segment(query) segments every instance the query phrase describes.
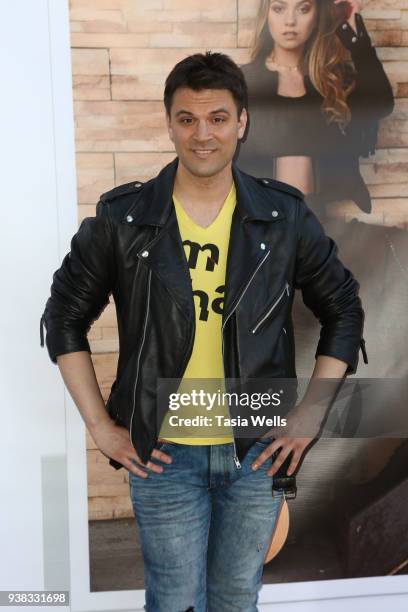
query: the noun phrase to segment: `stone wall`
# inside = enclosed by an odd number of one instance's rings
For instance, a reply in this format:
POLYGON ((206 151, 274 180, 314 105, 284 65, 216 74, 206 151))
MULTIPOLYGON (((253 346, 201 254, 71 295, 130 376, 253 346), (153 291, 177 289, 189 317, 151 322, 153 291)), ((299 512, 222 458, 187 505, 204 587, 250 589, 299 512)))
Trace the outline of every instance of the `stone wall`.
MULTIPOLYGON (((116 185, 136 179, 143 181, 155 175, 161 167, 174 157, 174 150, 167 136, 162 101, 164 79, 175 63, 190 53, 210 49, 226 52, 241 65, 249 60, 248 51, 258 0, 100 0, 99 0, 70 0, 73 87, 76 133, 76 154, 78 189, 78 220, 95 214, 95 206, 100 194, 116 185)), ((363 15, 386 71, 392 83, 396 101, 395 112, 381 124, 378 150, 375 157, 362 161, 362 171, 373 198, 373 212, 369 217, 369 222, 408 228, 408 5, 406 0, 366 0, 363 4, 363 15)), ((132 514, 129 500, 127 475, 123 469, 116 471, 108 465, 107 460, 95 447, 91 438, 87 434, 89 515, 93 519, 125 517, 132 514)), ((107 399, 116 369, 118 344, 115 309, 112 302, 91 329, 89 337, 93 353, 92 357, 103 395, 107 399)), ((350 212, 346 206, 338 210, 338 214, 347 216, 350 212)))

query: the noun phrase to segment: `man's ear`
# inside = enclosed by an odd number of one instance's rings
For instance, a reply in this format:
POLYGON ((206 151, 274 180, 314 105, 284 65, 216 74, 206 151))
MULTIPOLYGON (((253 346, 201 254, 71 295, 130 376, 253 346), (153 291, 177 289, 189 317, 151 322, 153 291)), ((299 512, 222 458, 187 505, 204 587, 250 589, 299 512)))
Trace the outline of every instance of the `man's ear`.
POLYGON ((238 139, 242 139, 245 133, 246 128, 248 119, 248 114, 246 108, 243 108, 240 117, 238 121, 238 139))
POLYGON ((165 115, 166 119, 166 123, 170 140, 174 143, 173 132, 171 125, 170 117, 166 111, 165 115))

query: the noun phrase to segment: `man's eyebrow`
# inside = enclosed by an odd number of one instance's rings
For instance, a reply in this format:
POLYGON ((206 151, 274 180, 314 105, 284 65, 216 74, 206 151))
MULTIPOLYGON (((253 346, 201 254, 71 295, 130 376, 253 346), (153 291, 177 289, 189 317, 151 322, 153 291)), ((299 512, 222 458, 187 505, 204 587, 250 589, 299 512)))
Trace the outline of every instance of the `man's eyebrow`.
MULTIPOLYGON (((228 115, 230 115, 230 111, 229 110, 222 107, 219 108, 209 112, 211 113, 209 114, 215 114, 224 113, 228 115)), ((192 112, 184 109, 180 109, 180 110, 176 112, 175 116, 178 117, 178 116, 183 114, 192 116, 193 114, 192 112)))
POLYGON ((217 109, 213 111, 212 110, 210 114, 215 114, 224 113, 230 115, 230 114, 229 110, 222 107, 221 107, 217 109))
POLYGON ((187 110, 182 109, 176 112, 176 116, 178 116, 182 114, 192 115, 192 113, 191 112, 187 110))

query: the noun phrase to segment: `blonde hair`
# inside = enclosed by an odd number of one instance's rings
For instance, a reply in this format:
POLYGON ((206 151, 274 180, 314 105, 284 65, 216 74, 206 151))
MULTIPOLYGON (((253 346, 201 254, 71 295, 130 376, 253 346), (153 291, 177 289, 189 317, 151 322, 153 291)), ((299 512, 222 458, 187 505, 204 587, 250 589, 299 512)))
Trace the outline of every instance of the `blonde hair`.
MULTIPOLYGON (((354 78, 355 70, 349 53, 343 46, 336 36, 335 31, 339 24, 345 19, 344 8, 339 7, 329 0, 316 0, 318 12, 317 24, 305 47, 305 51, 301 64, 302 71, 309 74, 310 80, 323 99, 322 110, 325 114, 329 123, 336 122, 342 131, 350 121, 351 115, 347 99, 355 84, 354 78)), ((260 0, 253 40, 251 48, 251 60, 258 59, 264 61, 273 49, 273 40, 269 31, 268 18, 271 0, 260 0)))

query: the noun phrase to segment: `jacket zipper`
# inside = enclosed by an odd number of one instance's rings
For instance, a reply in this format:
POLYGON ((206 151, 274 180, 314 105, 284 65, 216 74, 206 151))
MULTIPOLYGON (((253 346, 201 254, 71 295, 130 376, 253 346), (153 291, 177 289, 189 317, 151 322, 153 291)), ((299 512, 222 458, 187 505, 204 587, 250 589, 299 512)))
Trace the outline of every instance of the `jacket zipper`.
MULTIPOLYGON (((227 322, 231 316, 235 311, 247 290, 257 272, 266 260, 270 254, 270 251, 268 251, 259 263, 245 286, 234 307, 229 314, 222 325, 221 331, 222 339, 222 358, 224 373, 224 380, 225 378, 225 374, 224 351, 224 329, 227 322)), ((238 458, 236 446, 235 438, 233 435, 234 454, 233 459, 237 469, 241 469, 241 464, 238 458)), ((228 410, 230 418, 231 418, 230 410, 228 404, 228 410)))
POLYGON ((129 433, 130 437, 130 441, 133 446, 132 433, 132 426, 135 408, 136 387, 138 379, 140 362, 141 355, 145 341, 147 325, 149 313, 150 296, 151 280, 152 272, 153 271, 149 270, 147 295, 146 312, 143 331, 142 341, 140 346, 137 360, 136 373, 133 391, 133 400, 132 413, 130 423, 129 433))
MULTIPOLYGON (((149 313, 150 297, 151 285, 152 271, 149 269, 148 280, 146 310, 141 344, 139 350, 137 361, 135 378, 133 390, 133 401, 132 412, 130 421, 129 434, 130 441, 135 449, 132 438, 132 427, 135 408, 136 389, 138 380, 140 364, 140 360, 145 340, 149 313)), ((159 228, 155 228, 155 237, 144 247, 143 251, 147 248, 152 244, 153 244, 159 232, 159 228)))
POLYGON ((262 318, 256 325, 252 330, 253 335, 257 330, 269 316, 281 301, 283 298, 286 292, 289 298, 289 284, 286 282, 285 288, 266 313, 262 318))

